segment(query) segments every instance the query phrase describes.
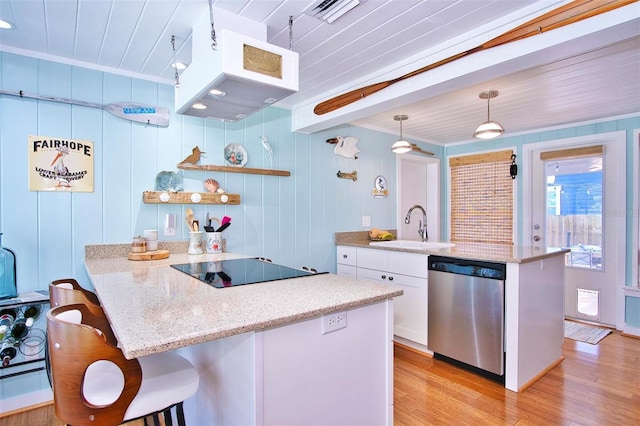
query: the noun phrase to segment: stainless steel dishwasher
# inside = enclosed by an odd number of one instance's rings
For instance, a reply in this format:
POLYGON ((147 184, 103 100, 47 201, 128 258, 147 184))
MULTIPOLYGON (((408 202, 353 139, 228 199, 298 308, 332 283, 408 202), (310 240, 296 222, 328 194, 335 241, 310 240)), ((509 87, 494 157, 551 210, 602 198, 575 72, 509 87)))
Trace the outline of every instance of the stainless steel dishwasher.
POLYGON ((493 374, 499 377, 504 377, 504 284, 506 276, 506 264, 495 263, 439 256, 429 256, 428 269, 428 348, 438 356, 461 362, 467 365, 493 374))

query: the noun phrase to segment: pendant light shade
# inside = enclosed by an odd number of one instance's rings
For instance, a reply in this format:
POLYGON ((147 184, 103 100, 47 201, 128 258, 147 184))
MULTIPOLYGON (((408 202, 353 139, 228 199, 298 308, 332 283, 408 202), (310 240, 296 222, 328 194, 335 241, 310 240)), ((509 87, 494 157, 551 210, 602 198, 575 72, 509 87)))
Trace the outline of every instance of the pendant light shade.
POLYGON ((408 152, 412 150, 412 145, 407 141, 403 139, 402 132, 402 121, 408 119, 408 115, 396 115, 393 119, 400 122, 400 139, 393 144, 391 149, 393 153, 398 154, 403 154, 408 152))
POLYGON ((504 130, 503 126, 499 123, 495 121, 490 120, 490 99, 498 96, 499 92, 494 90, 491 90, 480 93, 479 96, 482 99, 487 99, 487 120, 478 126, 473 135, 475 138, 484 139, 491 139, 499 136, 503 134, 504 130))

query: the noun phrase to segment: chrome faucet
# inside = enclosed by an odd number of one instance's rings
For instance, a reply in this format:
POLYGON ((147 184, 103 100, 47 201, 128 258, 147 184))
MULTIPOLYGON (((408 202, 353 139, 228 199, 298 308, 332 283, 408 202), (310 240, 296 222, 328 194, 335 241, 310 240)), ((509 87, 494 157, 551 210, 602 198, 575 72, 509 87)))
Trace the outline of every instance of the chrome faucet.
POLYGON ((420 223, 418 233, 421 237, 423 242, 428 241, 427 224, 427 217, 425 209, 419 205, 415 205, 410 208, 404 220, 405 224, 410 224, 411 214, 414 209, 418 209, 422 212, 423 216, 422 220, 420 223))

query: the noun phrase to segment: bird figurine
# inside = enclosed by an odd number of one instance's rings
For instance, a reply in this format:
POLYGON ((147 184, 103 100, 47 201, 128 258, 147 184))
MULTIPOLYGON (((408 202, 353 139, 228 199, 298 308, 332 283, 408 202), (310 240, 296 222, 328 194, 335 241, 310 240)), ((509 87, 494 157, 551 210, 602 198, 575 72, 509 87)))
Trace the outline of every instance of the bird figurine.
POLYGON ((334 154, 342 156, 348 158, 359 159, 356 155, 360 151, 356 146, 358 139, 350 136, 346 137, 338 136, 334 139, 337 139, 336 143, 334 147, 334 154))
POLYGON ((183 160, 182 163, 189 163, 195 165, 200 161, 201 154, 205 154, 205 152, 201 151, 198 146, 197 146, 192 149, 192 153, 183 160))
POLYGON ((270 156, 270 161, 272 162, 273 153, 273 149, 271 145, 271 144, 268 143, 266 138, 263 136, 258 137, 261 139, 261 143, 263 147, 267 152, 270 156))

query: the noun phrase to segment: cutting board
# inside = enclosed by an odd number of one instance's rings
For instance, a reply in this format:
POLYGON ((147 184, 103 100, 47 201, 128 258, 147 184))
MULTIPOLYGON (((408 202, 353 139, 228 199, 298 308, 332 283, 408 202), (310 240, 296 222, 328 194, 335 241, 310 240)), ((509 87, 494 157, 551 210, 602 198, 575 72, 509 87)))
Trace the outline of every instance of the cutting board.
POLYGON ((131 252, 127 255, 129 260, 140 261, 145 261, 154 260, 165 259, 169 257, 169 250, 156 250, 154 251, 149 251, 142 253, 135 253, 131 252))

